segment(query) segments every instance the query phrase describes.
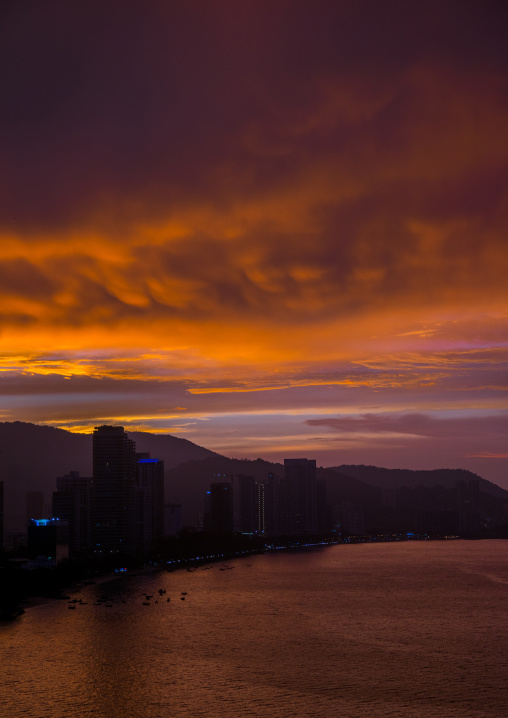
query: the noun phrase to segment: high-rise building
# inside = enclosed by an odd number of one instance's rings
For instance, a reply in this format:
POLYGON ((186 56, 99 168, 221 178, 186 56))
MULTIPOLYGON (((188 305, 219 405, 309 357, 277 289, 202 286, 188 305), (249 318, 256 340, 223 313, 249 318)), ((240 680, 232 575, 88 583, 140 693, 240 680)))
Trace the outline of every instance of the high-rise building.
POLYGON ((223 532, 232 533, 234 528, 233 488, 231 483, 226 482, 211 483, 210 491, 207 495, 207 505, 205 508, 205 530, 209 530, 215 532, 223 532))
POLYGON ((257 531, 258 535, 266 535, 266 516, 265 511, 266 507, 265 500, 265 482, 256 482, 255 486, 256 488, 256 509, 257 531))
POLYGON ((92 543, 94 552, 101 554, 119 552, 134 553, 136 549, 136 492, 137 466, 134 442, 129 439, 122 426, 102 426, 95 428, 93 436, 93 478, 92 501, 92 543))
POLYGON ((72 471, 68 474, 57 478, 57 491, 53 493, 52 502, 52 516, 67 520, 69 533, 69 552, 71 556, 90 548, 91 540, 91 501, 92 477, 81 477, 77 471, 72 471))
POLYGON ((28 546, 29 568, 44 567, 53 567, 69 556, 68 545, 68 526, 66 521, 55 518, 47 519, 31 519, 28 525, 28 546))
POLYGON ((254 477, 243 475, 236 475, 232 477, 234 508, 234 529, 242 533, 254 534, 258 532, 258 492, 256 483, 254 477))
POLYGON ((156 458, 151 458, 148 453, 136 453, 137 465, 136 488, 136 530, 137 552, 146 553, 152 548, 153 543, 163 537, 164 521, 164 462, 156 458))
POLYGON ((317 513, 317 530, 318 534, 328 534, 332 528, 332 519, 331 508, 327 502, 327 497, 326 482, 316 480, 317 513))
POLYGON ((263 533, 268 536, 276 536, 280 534, 280 521, 279 498, 280 481, 277 475, 270 473, 267 478, 262 484, 263 488, 262 494, 263 506, 263 533))
POLYGON ((286 535, 301 535, 316 534, 318 530, 318 494, 316 482, 316 461, 304 458, 284 460, 285 477, 280 481, 279 494, 280 524, 280 533, 286 535))

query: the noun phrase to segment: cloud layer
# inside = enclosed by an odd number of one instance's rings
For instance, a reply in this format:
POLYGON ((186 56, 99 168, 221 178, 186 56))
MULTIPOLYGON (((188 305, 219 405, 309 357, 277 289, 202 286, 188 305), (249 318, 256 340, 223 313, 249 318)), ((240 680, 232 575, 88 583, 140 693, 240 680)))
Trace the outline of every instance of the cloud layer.
MULTIPOLYGON (((0 339, 4 416, 83 427, 102 419, 183 432, 219 451, 227 415, 232 423, 263 413, 285 423, 290 412, 315 423, 335 412, 340 423, 344 414, 402 416, 456 409, 466 418, 473 412, 506 411, 508 169, 508 53, 505 40, 506 8, 499 2, 404 3, 217 0, 212 3, 111 2, 99 7, 82 2, 4 3, 0 27, 0 83, 4 110, 0 118, 0 339)), ((253 421, 239 451, 270 447, 258 421, 253 421)), ((305 434, 324 424, 302 424, 284 449, 313 448, 305 434)), ((485 456, 504 452, 486 439, 485 456)), ((457 442, 449 456, 466 457, 457 442)))

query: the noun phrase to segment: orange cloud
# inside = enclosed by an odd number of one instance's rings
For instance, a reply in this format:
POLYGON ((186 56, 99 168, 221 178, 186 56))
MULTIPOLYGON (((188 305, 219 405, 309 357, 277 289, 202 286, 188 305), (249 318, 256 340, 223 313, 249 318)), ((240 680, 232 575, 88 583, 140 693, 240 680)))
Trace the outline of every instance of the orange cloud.
POLYGON ((63 401, 45 414, 79 428, 96 418, 123 419, 162 430, 154 415, 173 423, 173 406, 187 406, 187 418, 248 411, 285 412, 368 409, 371 404, 418 411, 426 400, 434 408, 506 407, 507 249, 508 104, 505 91, 508 66, 503 17, 491 2, 474 10, 466 3, 382 6, 378 3, 291 3, 279 0, 230 4, 221 1, 199 7, 153 2, 148 9, 101 7, 100 16, 68 6, 52 19, 36 6, 25 12, 13 6, 7 16, 0 58, 4 106, 0 150, 4 171, 0 184, 0 388, 12 401, 11 416, 44 418, 46 409, 28 397, 54 393, 63 401), (167 407, 153 399, 161 390, 169 396, 167 407))

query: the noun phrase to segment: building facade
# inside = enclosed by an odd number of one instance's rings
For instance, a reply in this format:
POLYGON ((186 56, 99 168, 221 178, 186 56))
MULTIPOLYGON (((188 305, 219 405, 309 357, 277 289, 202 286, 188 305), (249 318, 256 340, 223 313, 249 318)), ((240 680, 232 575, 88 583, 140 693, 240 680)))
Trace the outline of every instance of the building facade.
POLYGON ((280 480, 279 489, 280 533, 288 536, 311 535, 318 533, 318 493, 316 479, 316 461, 304 458, 284 459, 284 478, 280 480))
POLYGON ((94 553, 103 554, 121 552, 133 554, 136 550, 136 496, 137 462, 134 442, 129 439, 122 426, 102 426, 95 428, 93 435, 93 477, 92 500, 92 545, 94 553))
POLYGON ((92 477, 81 477, 77 471, 71 471, 68 475, 56 478, 57 491, 53 493, 52 502, 52 516, 67 520, 69 532, 69 554, 73 556, 90 548, 91 542, 91 509, 92 477))
POLYGON ((136 552, 144 554, 149 552, 155 542, 162 538, 164 529, 164 462, 156 458, 152 458, 147 454, 136 454, 137 464, 136 489, 136 552))

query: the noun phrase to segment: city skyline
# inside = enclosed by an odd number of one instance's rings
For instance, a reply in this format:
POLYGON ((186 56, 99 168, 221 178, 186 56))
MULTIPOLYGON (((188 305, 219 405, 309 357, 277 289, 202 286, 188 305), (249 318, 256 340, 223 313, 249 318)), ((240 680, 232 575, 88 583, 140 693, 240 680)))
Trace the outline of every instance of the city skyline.
POLYGON ((0 73, 5 107, 0 143, 4 172, 0 184, 0 367, 1 421, 27 421, 88 433, 103 424, 178 436, 227 456, 281 461, 286 456, 314 456, 319 465, 364 464, 415 469, 466 468, 507 488, 508 354, 507 78, 506 11, 500 3, 388 3, 229 2, 220 0, 207 4, 106 4, 101 9, 56 2, 54 12, 33 2, 27 11, 11 2, 3 12, 0 73))

